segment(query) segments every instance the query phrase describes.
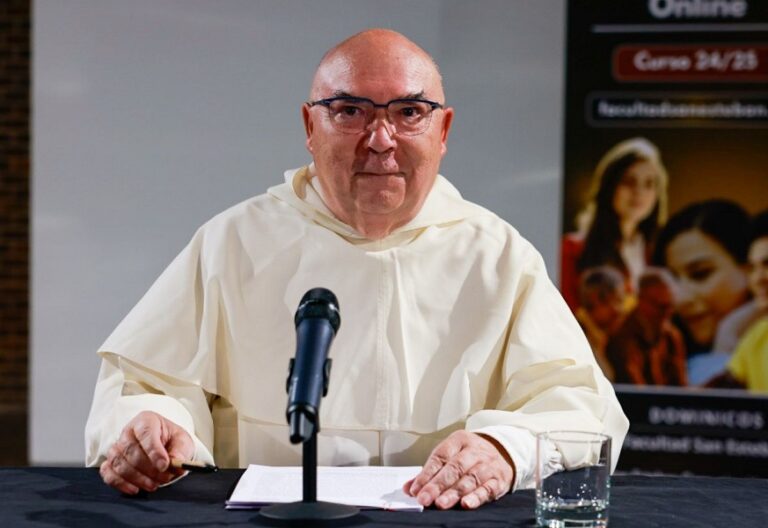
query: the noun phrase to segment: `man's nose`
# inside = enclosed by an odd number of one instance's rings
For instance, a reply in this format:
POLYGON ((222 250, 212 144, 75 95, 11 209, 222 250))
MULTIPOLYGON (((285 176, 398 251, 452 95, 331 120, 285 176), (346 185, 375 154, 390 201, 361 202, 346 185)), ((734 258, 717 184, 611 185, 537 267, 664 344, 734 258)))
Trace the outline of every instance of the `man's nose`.
POLYGON ((394 129, 392 125, 385 119, 375 119, 369 126, 370 133, 367 139, 367 146, 372 150, 380 153, 395 148, 396 142, 393 137, 394 133, 394 129))

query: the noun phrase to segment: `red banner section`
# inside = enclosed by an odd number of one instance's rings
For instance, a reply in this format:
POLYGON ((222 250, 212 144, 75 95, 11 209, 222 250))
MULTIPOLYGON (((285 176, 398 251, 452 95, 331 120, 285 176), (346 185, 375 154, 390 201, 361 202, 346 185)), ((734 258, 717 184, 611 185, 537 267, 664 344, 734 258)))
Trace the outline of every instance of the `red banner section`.
POLYGON ((768 46, 755 44, 673 45, 630 44, 618 46, 613 52, 613 77, 620 82, 692 82, 707 81, 735 83, 750 82, 768 82, 768 46))

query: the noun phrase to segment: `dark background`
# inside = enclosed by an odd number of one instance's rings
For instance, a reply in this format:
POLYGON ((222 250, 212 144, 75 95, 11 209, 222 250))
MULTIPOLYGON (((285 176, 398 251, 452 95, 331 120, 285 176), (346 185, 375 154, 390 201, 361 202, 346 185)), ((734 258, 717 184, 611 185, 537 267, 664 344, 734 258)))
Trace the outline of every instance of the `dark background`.
POLYGON ((3 0, 0 4, 0 433, 0 465, 24 465, 27 461, 27 448, 28 366, 29 218, 29 104, 30 52, 30 0, 3 0))

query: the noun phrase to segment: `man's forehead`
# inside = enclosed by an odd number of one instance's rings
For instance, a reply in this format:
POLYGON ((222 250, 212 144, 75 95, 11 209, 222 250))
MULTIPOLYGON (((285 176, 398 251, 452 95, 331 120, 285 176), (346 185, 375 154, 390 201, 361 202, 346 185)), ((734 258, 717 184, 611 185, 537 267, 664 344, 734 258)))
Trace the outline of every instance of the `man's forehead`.
POLYGON ((341 95, 349 95, 376 98, 385 97, 389 99, 400 98, 429 98, 441 97, 442 92, 439 81, 425 69, 411 66, 398 67, 363 65, 346 64, 341 67, 328 67, 318 71, 313 84, 313 93, 318 96, 325 97, 341 95))
POLYGON ((313 79, 312 94, 316 97, 328 97, 335 94, 347 94, 369 97, 386 94, 387 98, 402 98, 420 95, 426 97, 443 97, 440 77, 432 60, 425 52, 403 37, 397 38, 371 39, 364 39, 353 44, 341 45, 330 52, 323 58, 313 79))

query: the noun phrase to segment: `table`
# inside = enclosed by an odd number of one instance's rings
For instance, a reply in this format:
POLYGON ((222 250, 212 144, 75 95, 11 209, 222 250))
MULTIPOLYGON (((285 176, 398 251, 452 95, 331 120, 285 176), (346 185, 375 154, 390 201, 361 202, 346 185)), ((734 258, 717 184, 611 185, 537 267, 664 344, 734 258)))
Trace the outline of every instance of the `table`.
MULTIPOLYGON (((0 468, 0 527, 32 526, 47 527, 193 527, 216 526, 271 526, 254 511, 228 511, 223 508, 223 502, 243 470, 223 470, 215 474, 192 474, 173 485, 141 498, 124 496, 102 483, 96 469, 90 468, 0 468)), ((702 477, 677 477, 618 475, 612 479, 610 527, 670 528, 679 527, 761 527, 768 524, 768 479, 749 479, 702 477)), ((391 512, 367 510, 354 520, 336 526, 394 527, 399 526, 438 527, 530 527, 534 525, 534 493, 524 489, 474 511, 451 510, 447 511, 427 510, 422 513, 391 512)))

